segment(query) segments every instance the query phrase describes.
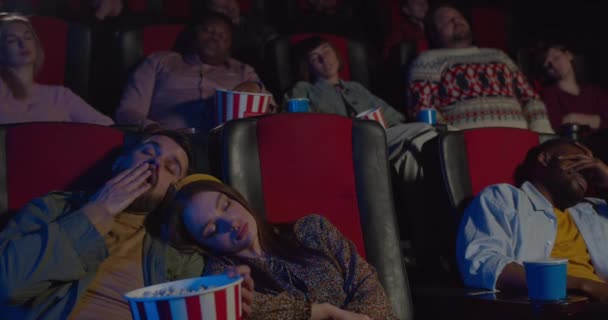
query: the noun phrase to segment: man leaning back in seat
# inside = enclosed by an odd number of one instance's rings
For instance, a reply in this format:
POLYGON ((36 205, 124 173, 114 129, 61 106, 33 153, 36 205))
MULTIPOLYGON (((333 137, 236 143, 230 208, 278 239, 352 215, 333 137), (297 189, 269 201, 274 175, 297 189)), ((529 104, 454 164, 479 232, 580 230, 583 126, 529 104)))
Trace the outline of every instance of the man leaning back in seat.
POLYGON ((582 145, 565 140, 550 140, 530 150, 524 162, 516 172, 519 188, 506 184, 490 186, 480 193, 466 210, 459 232, 457 243, 457 259, 464 282, 467 286, 491 289, 526 289, 526 277, 522 262, 553 258, 568 259, 567 272, 567 289, 578 291, 604 303, 608 302, 608 254, 608 206, 606 202, 608 187, 608 166, 594 157, 589 150, 582 145), (591 188, 604 199, 584 198, 591 188))
MULTIPOLYGON (((199 254, 183 254, 168 246, 159 236, 160 226, 154 214, 171 186, 189 171, 189 146, 185 137, 169 131, 161 131, 145 137, 136 143, 124 147, 122 154, 114 161, 113 170, 115 175, 90 197, 82 193, 54 192, 30 202, 12 219, 0 234, 0 314, 13 318, 38 319, 125 319, 131 317, 128 303, 123 298, 124 293, 148 285, 202 275, 203 259, 199 254)), ((246 266, 235 271, 247 277, 243 291, 244 309, 247 313, 248 298, 253 287, 246 266)))

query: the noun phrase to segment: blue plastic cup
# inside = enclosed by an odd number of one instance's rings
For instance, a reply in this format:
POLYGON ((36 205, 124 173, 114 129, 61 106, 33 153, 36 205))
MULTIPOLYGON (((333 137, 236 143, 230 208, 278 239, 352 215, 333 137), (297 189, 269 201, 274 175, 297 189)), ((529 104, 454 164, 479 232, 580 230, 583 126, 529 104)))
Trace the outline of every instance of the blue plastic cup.
POLYGON ((552 301, 565 299, 567 296, 566 286, 567 282, 567 259, 550 259, 538 261, 526 261, 523 263, 525 268, 529 299, 533 301, 552 301))
POLYGON ((309 110, 309 100, 305 98, 292 98, 294 99, 289 99, 287 105, 287 112, 308 112, 309 110))
POLYGON ((426 123, 430 125, 435 125, 437 121, 437 111, 434 109, 421 109, 417 114, 417 121, 426 123))

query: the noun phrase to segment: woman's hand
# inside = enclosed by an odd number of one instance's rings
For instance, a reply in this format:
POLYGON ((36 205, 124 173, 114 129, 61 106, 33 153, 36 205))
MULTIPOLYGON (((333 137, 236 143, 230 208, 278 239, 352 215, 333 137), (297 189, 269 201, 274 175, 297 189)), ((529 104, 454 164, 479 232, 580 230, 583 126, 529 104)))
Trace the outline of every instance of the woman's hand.
POLYGON ((320 304, 313 304, 311 308, 311 320, 371 320, 369 316, 356 313, 341 309, 335 306, 328 303, 324 303, 320 304))
POLYGON ((241 293, 242 301, 243 317, 245 318, 251 315, 252 306, 253 302, 254 290, 254 282, 251 276, 251 272, 250 268, 246 265, 240 265, 236 266, 227 268, 226 272, 229 277, 236 277, 240 276, 243 277, 243 281, 241 287, 242 288, 241 293))

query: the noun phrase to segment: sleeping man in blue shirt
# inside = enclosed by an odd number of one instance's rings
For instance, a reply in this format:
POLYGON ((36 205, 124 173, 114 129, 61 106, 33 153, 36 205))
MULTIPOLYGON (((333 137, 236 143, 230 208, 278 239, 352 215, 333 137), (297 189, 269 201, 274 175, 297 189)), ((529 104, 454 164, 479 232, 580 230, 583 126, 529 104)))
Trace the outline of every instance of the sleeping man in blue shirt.
POLYGON ((550 140, 530 150, 524 162, 516 172, 519 188, 508 184, 501 184, 488 187, 477 196, 466 210, 460 226, 457 243, 457 260, 462 277, 467 286, 490 289, 526 289, 526 279, 522 262, 552 258, 568 259, 567 289, 583 292, 590 297, 601 302, 608 303, 608 206, 605 200, 594 198, 585 198, 588 190, 596 190, 606 199, 608 187, 608 166, 594 157, 588 149, 579 144, 564 140, 550 140))

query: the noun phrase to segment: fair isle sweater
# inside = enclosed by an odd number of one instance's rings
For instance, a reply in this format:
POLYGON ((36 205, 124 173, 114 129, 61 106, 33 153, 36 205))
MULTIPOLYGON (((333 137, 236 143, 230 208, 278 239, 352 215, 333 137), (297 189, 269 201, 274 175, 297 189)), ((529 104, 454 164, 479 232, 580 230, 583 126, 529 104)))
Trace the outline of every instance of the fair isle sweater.
POLYGON ((438 113, 438 121, 463 129, 486 127, 505 127, 526 128, 539 132, 553 132, 544 105, 512 60, 501 50, 472 47, 460 49, 441 49, 425 51, 414 61, 410 69, 408 92, 414 117, 421 109, 435 109, 438 113))

